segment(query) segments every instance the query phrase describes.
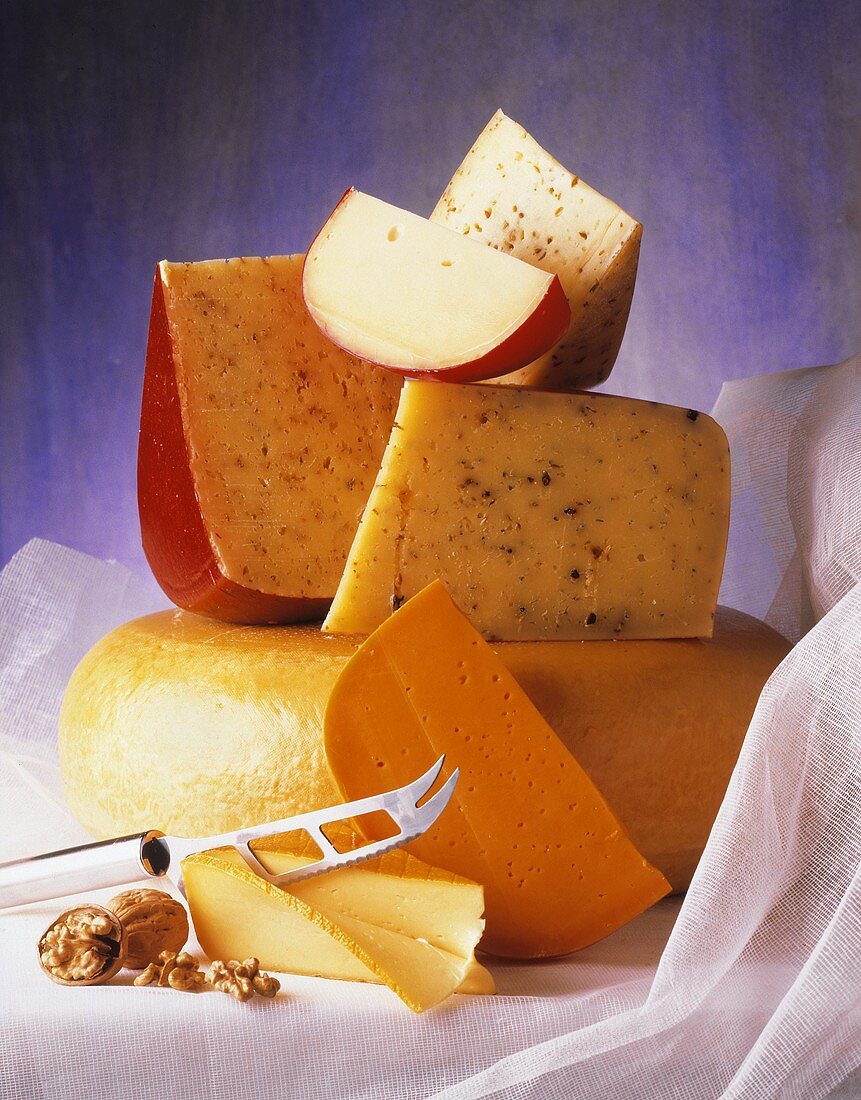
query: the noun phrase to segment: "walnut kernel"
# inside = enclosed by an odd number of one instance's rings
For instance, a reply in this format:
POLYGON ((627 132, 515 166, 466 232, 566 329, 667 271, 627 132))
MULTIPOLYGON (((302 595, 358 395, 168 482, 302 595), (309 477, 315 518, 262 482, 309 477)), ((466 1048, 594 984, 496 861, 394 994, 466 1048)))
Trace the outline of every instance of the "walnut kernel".
POLYGON ((186 911, 180 903, 163 891, 150 889, 132 889, 119 894, 108 903, 108 908, 114 912, 123 924, 127 939, 125 966, 134 969, 141 969, 156 961, 162 951, 178 952, 184 947, 189 935, 189 926, 186 911))
POLYGON ((133 984, 140 987, 147 986, 156 981, 160 973, 160 968, 158 964, 154 963, 150 963, 145 969, 134 978, 133 984))
POLYGON ((168 981, 171 988, 188 992, 200 992, 204 990, 206 985, 205 975, 203 971, 195 967, 175 967, 168 976, 168 981))
POLYGON ((250 958, 241 963, 232 960, 226 963, 220 960, 213 960, 206 974, 206 982, 216 990, 230 994, 240 1001, 245 1002, 256 994, 266 997, 274 997, 280 988, 280 981, 259 971, 259 959, 250 958))
POLYGON ((72 909, 60 914, 40 938, 38 945, 40 964, 49 977, 60 984, 87 986, 105 982, 123 967, 126 944, 125 931, 121 922, 112 912, 100 906, 91 904, 72 909))
POLYGON ((198 992, 205 988, 205 975, 192 955, 186 952, 161 951, 158 961, 150 963, 134 980, 135 986, 145 986, 153 984, 160 986, 166 986, 183 991, 198 992))

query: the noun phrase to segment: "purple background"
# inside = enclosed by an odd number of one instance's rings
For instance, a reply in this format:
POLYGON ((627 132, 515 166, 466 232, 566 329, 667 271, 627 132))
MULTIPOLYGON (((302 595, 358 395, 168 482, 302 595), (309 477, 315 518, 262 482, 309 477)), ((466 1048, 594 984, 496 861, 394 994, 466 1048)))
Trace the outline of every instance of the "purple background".
POLYGON ((2 65, 0 408, 0 562, 37 535, 142 569, 135 501, 136 433, 152 272, 156 260, 300 251, 350 182, 419 213, 427 213, 470 144, 498 105, 523 124, 571 169, 622 204, 646 226, 638 287, 625 344, 608 390, 709 408, 723 379, 838 360, 861 347, 861 11, 857 3, 399 3, 51 3, 7 1, 3 6, 2 65))

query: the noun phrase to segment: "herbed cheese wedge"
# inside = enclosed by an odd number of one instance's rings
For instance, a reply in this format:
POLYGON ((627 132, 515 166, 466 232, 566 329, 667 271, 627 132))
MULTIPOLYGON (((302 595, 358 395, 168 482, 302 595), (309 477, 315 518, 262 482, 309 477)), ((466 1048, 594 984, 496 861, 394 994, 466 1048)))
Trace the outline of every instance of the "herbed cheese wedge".
POLYGON ((228 621, 254 623, 312 620, 324 614, 335 588, 388 436, 400 387, 397 378, 367 368, 324 338, 305 310, 301 292, 302 255, 158 265, 155 278, 141 418, 138 483, 143 546, 153 572, 167 595, 180 606, 228 621))
POLYGON ((453 381, 488 379, 526 365, 553 345, 568 326, 571 313, 558 278, 511 257, 493 253, 443 227, 350 188, 330 216, 307 253, 303 279, 304 296, 309 311, 327 338, 356 356, 402 374, 431 374, 453 381))
MULTIPOLYGON (((484 884, 487 927, 481 950, 517 958, 553 956, 580 949, 609 934, 669 892, 670 884, 637 850, 597 788, 540 715, 506 667, 455 606, 439 580, 412 599, 370 637, 349 662, 334 687, 325 714, 326 758, 345 799, 362 798, 383 786, 401 785, 443 752, 461 774, 449 806, 430 830, 410 845, 415 855, 484 884)), ((377 821, 372 817, 358 821, 363 834, 382 839, 377 821)))
POLYGON ((323 629, 335 633, 368 633, 435 578, 441 577, 458 606, 489 640, 710 637, 726 547, 729 506, 729 454, 724 432, 709 416, 680 408, 602 394, 555 394, 501 386, 445 385, 409 380, 404 387, 392 435, 323 629))
MULTIPOLYGON (((253 874, 235 850, 221 849, 189 857, 183 863, 184 882, 195 928, 203 950, 211 957, 232 958, 258 957, 264 967, 290 973, 386 984, 416 1013, 432 1007, 453 992, 494 993, 493 978, 474 958, 474 951, 484 929, 482 887, 454 874, 431 867, 400 849, 355 866, 300 881, 282 890, 253 874)), ((290 834, 261 840, 254 849, 273 873, 282 873, 317 860, 320 854, 305 835, 290 834)), ((331 840, 344 851, 355 846, 359 838, 341 827, 329 832, 331 840)))
POLYGON ((625 330, 635 284, 643 226, 611 200, 598 193, 548 154, 523 127, 499 111, 494 115, 447 186, 430 219, 559 276, 572 312, 569 327, 556 345, 532 363, 500 381, 553 390, 570 390, 595 386, 607 378, 614 365, 625 330))

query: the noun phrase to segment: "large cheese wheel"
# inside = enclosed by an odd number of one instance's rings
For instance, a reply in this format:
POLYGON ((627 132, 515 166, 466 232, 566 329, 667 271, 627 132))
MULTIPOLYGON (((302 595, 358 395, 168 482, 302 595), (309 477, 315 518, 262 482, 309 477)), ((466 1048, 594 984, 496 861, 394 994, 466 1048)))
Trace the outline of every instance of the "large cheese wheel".
MULTIPOLYGON (((105 637, 86 655, 71 678, 60 715, 60 756, 66 794, 75 815, 95 836, 113 836, 152 827, 184 835, 205 835, 338 802, 340 797, 326 765, 323 746, 323 716, 331 687, 362 638, 324 636, 314 626, 235 627, 179 611, 166 611, 130 622, 105 637)), ((711 640, 499 643, 493 647, 617 812, 638 848, 680 890, 686 888, 708 835, 762 685, 790 647, 775 631, 745 614, 721 608, 711 640)))

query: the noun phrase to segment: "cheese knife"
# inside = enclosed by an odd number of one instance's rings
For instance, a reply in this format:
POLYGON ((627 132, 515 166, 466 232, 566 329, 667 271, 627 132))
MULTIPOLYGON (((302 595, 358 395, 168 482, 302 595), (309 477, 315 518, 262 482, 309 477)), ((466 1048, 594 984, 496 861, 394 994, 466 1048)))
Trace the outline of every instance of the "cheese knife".
POLYGON ((418 838, 434 823, 451 798, 459 774, 457 768, 439 790, 419 806, 440 775, 446 758, 442 755, 428 771, 408 785, 348 803, 203 838, 171 837, 156 829, 20 859, 0 864, 0 910, 7 908, 137 881, 148 876, 163 877, 182 890, 182 860, 191 854, 226 847, 234 848, 254 873, 277 886, 373 858, 418 838), (250 847, 253 841, 269 836, 303 829, 320 848, 321 859, 278 875, 272 873, 250 847), (366 844, 348 852, 339 852, 323 831, 324 826, 381 810, 388 814, 398 830, 392 837, 366 844))

